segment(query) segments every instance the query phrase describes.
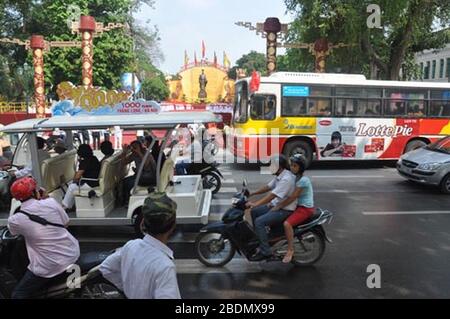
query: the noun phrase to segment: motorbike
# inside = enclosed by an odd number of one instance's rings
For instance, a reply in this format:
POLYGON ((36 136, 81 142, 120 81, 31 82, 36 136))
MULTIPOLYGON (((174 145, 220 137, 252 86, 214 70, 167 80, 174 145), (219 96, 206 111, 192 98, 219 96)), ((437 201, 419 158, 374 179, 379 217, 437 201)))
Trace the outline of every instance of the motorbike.
POLYGON ((211 189, 212 194, 216 194, 220 190, 223 176, 219 170, 218 167, 219 164, 216 162, 208 163, 204 161, 201 163, 192 163, 187 170, 187 175, 201 175, 204 189, 211 189))
MULTIPOLYGON (((203 144, 203 157, 201 163, 192 163, 187 170, 187 175, 201 175, 204 190, 205 189, 211 189, 213 195, 220 191, 223 177, 222 173, 218 169, 219 164, 213 159, 213 155, 205 152, 205 144, 203 144), (205 161, 205 155, 208 158, 205 161)), ((169 148, 172 150, 179 142, 175 140, 170 143, 169 148)), ((171 153, 171 150, 167 156, 169 157, 171 153)))
POLYGON ((10 199, 9 190, 9 186, 11 178, 10 174, 6 171, 4 171, 0 170, 0 210, 7 209, 10 205, 11 197, 10 199))
MULTIPOLYGON (((206 266, 211 267, 222 267, 232 260, 236 252, 242 255, 252 262, 251 258, 259 245, 259 241, 253 229, 244 218, 246 206, 249 194, 246 181, 244 180, 242 191, 233 196, 232 201, 232 207, 226 211, 221 221, 209 224, 200 230, 195 242, 195 249, 198 260, 206 266)), ((326 234, 322 225, 327 222, 330 223, 333 215, 330 211, 318 208, 312 217, 307 220, 303 223, 294 227, 294 236, 295 240, 294 247, 295 252, 291 263, 297 266, 307 266, 312 265, 321 259, 325 250, 326 242, 332 242, 326 234)), ((268 261, 281 261, 287 251, 287 241, 284 234, 284 230, 282 225, 270 228, 268 236, 273 255, 268 261)))
MULTIPOLYGON (((81 269, 80 280, 73 285, 71 285, 69 280, 74 270, 65 272, 55 277, 42 289, 33 296, 35 298, 71 298, 94 299, 120 299, 124 298, 122 293, 102 276, 99 270, 100 265, 113 251, 108 252, 91 252, 81 255, 76 264, 81 269)), ((24 240, 22 236, 13 236, 5 226, 0 229, 0 299, 6 299, 10 298, 14 288, 23 276, 27 268, 28 262, 24 240)))

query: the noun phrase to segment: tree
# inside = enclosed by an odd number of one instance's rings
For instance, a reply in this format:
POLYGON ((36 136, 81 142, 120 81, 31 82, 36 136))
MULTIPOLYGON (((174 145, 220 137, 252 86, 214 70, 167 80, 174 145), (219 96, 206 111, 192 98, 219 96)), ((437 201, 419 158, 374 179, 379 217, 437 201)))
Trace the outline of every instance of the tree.
MULTIPOLYGON (((72 34, 67 22, 72 12, 67 8, 71 5, 77 5, 81 10, 81 14, 88 14, 94 16, 98 22, 102 22, 106 24, 110 22, 130 24, 130 30, 116 29, 105 33, 94 39, 94 85, 111 89, 120 87, 120 76, 126 72, 141 71, 143 67, 148 68, 162 60, 162 55, 159 48, 159 41, 158 30, 138 23, 131 15, 138 10, 143 3, 153 6, 154 0, 6 0, 2 0, 0 4, 0 37, 19 38, 23 40, 29 39, 32 34, 41 34, 49 41, 67 41, 80 40, 72 34)), ((56 92, 56 85, 63 81, 70 81, 78 85, 81 80, 81 48, 53 48, 44 55, 45 69, 45 78, 47 91, 56 92)), ((30 52, 26 51, 24 47, 13 45, 4 45, 0 43, 0 75, 6 74, 8 79, 2 78, 2 82, 9 81, 15 87, 14 75, 26 62, 32 66, 32 58, 30 52)), ((7 95, 11 99, 23 100, 23 96, 5 94, 6 88, 0 87, 0 95, 7 95)))
POLYGON ((152 100, 161 101, 165 100, 169 96, 170 92, 168 87, 164 79, 159 76, 150 78, 146 78, 142 83, 141 90, 146 100, 152 100))
POLYGON ((239 68, 245 69, 248 73, 254 70, 264 73, 266 72, 266 58, 265 54, 254 51, 249 52, 251 53, 245 54, 241 58, 236 61, 236 65, 229 70, 228 75, 229 78, 236 78, 236 70, 239 68))
MULTIPOLYGON (((400 71, 403 66, 410 66, 415 53, 425 49, 443 47, 450 39, 448 32, 432 32, 437 28, 448 27, 450 14, 450 2, 446 0, 377 0, 285 0, 288 11, 297 15, 287 38, 288 42, 313 42, 320 37, 326 37, 332 43, 344 42, 355 46, 335 50, 327 60, 328 71, 339 68, 341 71, 350 73, 361 72, 369 76, 374 64, 380 72, 380 78, 395 80, 399 79, 400 71), (381 9, 381 28, 368 28, 367 23, 369 15, 366 8, 370 4, 378 4, 381 9)), ((289 66, 305 67, 310 70, 313 59, 312 55, 306 50, 298 50, 288 49, 287 53, 288 59, 299 63, 288 62, 289 66)), ((409 67, 405 67, 406 72, 416 72, 409 67)), ((413 74, 404 74, 404 78, 410 78, 413 74)))

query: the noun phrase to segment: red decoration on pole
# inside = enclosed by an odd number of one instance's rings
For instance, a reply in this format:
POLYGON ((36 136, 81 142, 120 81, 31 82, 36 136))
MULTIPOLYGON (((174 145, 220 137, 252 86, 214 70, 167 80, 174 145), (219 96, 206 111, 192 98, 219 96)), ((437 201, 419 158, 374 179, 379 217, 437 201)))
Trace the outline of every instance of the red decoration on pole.
POLYGON ((204 41, 202 39, 202 60, 203 60, 205 59, 206 49, 204 41))
POLYGON ((250 82, 250 92, 253 92, 251 93, 258 91, 260 84, 260 73, 255 71, 252 72, 252 76, 250 82))
POLYGON ((327 39, 325 38, 320 38, 314 42, 314 53, 316 58, 315 61, 315 72, 320 73, 324 73, 325 71, 325 66, 326 56, 329 54, 330 46, 327 39))
POLYGON ((88 16, 80 16, 80 22, 79 29, 81 34, 82 40, 82 85, 89 87, 93 87, 93 36, 96 29, 96 23, 94 17, 88 16))
POLYGON ((45 104, 46 106, 45 97, 45 89, 44 68, 44 64, 43 53, 45 45, 44 37, 39 35, 32 35, 30 42, 30 47, 32 50, 33 55, 34 77, 35 94, 34 95, 36 111, 36 118, 45 118, 45 104))

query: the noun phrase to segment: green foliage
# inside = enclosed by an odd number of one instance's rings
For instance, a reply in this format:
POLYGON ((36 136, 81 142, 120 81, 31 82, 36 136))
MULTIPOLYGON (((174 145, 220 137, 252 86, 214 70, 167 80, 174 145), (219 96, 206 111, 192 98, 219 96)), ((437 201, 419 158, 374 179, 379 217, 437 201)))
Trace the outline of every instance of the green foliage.
MULTIPOLYGON (((162 60, 162 55, 159 49, 159 38, 157 30, 137 23, 131 13, 138 11, 142 4, 153 6, 154 0, 8 0, 0 1, 0 37, 18 38, 26 41, 33 34, 42 34, 47 41, 80 41, 80 37, 72 34, 68 24, 68 19, 71 13, 67 8, 71 5, 77 5, 81 10, 81 14, 88 14, 94 16, 97 22, 108 23, 125 23, 130 26, 130 30, 116 29, 106 32, 94 39, 94 85, 110 89, 116 89, 120 87, 120 76, 125 72, 131 72, 142 73, 145 77, 157 68, 152 65, 162 60)), ((81 83, 81 48, 53 48, 44 55, 46 92, 55 94, 57 84, 63 81, 70 81, 76 85, 81 83)), ((0 94, 10 99, 23 100, 25 96, 25 92, 16 80, 14 75, 22 68, 25 63, 32 65, 32 56, 23 46, 0 44, 0 82, 5 83, 9 82, 13 92, 3 85, 0 88, 0 94)))
POLYGON ((154 76, 156 77, 146 78, 142 83, 141 91, 143 95, 146 100, 151 100, 162 101, 168 98, 170 92, 168 87, 165 81, 164 77, 158 76, 154 76))
POLYGON ((261 72, 262 74, 266 72, 266 61, 265 54, 256 52, 257 51, 251 51, 250 53, 244 54, 241 58, 236 61, 236 65, 229 70, 228 74, 229 78, 236 78, 236 69, 241 68, 246 70, 248 75, 254 70, 261 72))
MULTIPOLYGON (((337 0, 284 0, 288 10, 297 17, 292 24, 286 42, 295 42, 312 43, 320 37, 325 37, 332 43, 339 43, 354 44, 349 48, 341 48, 334 50, 327 60, 327 72, 365 73, 368 77, 372 65, 376 65, 382 78, 395 80, 399 78, 401 68, 405 65, 405 71, 404 78, 409 78, 414 76, 413 68, 407 66, 414 53, 426 49, 443 47, 449 40, 448 32, 432 32, 438 28, 444 28, 449 26, 450 4, 448 0, 337 0), (367 13, 368 4, 378 4, 381 9, 381 29, 367 27, 367 19, 371 13, 367 13)), ((288 49, 287 54, 287 62, 282 63, 282 67, 288 67, 292 71, 314 71, 314 57, 306 49, 288 49)))

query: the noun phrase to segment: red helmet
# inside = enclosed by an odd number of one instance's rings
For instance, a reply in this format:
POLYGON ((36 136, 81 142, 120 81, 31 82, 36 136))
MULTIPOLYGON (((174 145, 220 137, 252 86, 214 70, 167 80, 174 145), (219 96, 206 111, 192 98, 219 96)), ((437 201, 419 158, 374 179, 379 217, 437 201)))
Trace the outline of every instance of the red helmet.
POLYGON ((23 201, 29 199, 34 193, 36 191, 37 185, 36 181, 31 177, 24 177, 15 181, 12 185, 10 189, 12 197, 16 199, 16 200, 23 201))

